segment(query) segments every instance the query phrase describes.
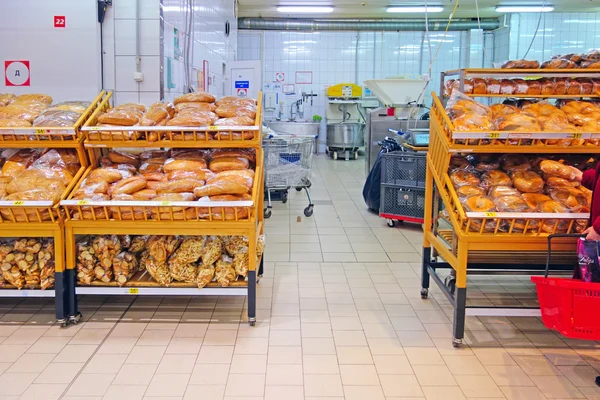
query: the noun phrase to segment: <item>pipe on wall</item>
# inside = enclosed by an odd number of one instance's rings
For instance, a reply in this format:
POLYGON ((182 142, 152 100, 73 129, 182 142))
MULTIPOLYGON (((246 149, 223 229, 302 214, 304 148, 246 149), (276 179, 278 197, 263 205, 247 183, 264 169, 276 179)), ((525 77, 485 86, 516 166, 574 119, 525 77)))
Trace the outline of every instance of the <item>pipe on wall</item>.
MULTIPOLYGON (((425 19, 388 19, 374 20, 352 19, 303 19, 269 18, 242 17, 238 19, 238 29, 251 30, 307 31, 425 31, 425 19)), ((461 31, 475 29, 479 29, 480 24, 482 30, 492 30, 500 28, 500 20, 495 19, 481 19, 479 24, 476 19, 453 19, 450 25, 450 30, 455 31, 461 31)), ((429 19, 428 23, 430 31, 442 31, 446 29, 448 19, 429 19)))

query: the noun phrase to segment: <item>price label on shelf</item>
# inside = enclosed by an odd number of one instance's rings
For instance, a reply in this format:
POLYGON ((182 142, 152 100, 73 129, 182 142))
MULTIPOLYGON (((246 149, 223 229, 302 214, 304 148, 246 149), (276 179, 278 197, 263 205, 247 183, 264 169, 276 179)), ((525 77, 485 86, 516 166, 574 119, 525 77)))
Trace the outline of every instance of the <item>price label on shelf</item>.
POLYGON ((35 133, 38 134, 46 134, 46 130, 42 129, 35 129, 35 133))
POLYGON ((139 293, 139 289, 137 288, 129 288, 127 292, 129 294, 137 294, 139 293))
POLYGON ((89 204, 89 201, 87 200, 81 200, 76 203, 79 205, 85 205, 89 204))
POLYGON ((15 201, 14 200, 13 205, 20 206, 18 205, 23 205, 24 203, 24 201, 15 201))
POLYGON ((170 206, 171 204, 171 202, 169 201, 161 201, 160 204, 162 206, 170 206))
POLYGON ((573 133, 571 136, 572 139, 581 139, 582 135, 582 133, 580 132, 578 133, 573 133))
POLYGON ((219 128, 216 126, 209 126, 208 129, 212 131, 215 131, 219 128))
POLYGON ((500 137, 500 133, 498 132, 491 132, 493 133, 489 133, 488 136, 491 139, 496 139, 500 137))
POLYGON ((495 212, 486 212, 485 215, 487 217, 496 217, 497 215, 497 213, 495 212))

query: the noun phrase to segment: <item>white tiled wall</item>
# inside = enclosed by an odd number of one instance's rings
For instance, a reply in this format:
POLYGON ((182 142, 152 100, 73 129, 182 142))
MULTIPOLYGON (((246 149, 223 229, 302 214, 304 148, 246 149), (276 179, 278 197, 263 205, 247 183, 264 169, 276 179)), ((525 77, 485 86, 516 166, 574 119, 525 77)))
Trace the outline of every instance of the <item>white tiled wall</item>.
POLYGON ((556 54, 583 52, 600 47, 600 13, 543 13, 541 21, 538 14, 516 14, 511 17, 510 24, 510 58, 523 58, 533 39, 533 44, 526 58, 530 59, 545 60, 556 54), (534 34, 539 21, 539 31, 534 40, 534 34))
MULTIPOLYGON (((141 62, 140 66, 144 79, 139 83, 134 80, 134 73, 136 69, 136 0, 120 0, 114 2, 114 6, 108 8, 103 28, 104 54, 104 88, 113 91, 115 103, 136 102, 147 104, 160 100, 162 86, 164 98, 170 100, 184 92, 186 85, 184 70, 186 64, 190 72, 190 85, 198 89, 198 71, 202 70, 204 59, 209 63, 209 91, 220 96, 223 91, 223 65, 234 59, 237 47, 237 21, 234 15, 234 0, 210 0, 140 0, 140 48, 141 62), (188 58, 174 59, 174 28, 187 38, 189 34, 186 30, 186 15, 192 15, 191 22, 193 28, 189 29, 192 39, 188 58), (161 56, 161 15, 163 20, 164 48, 161 56), (229 38, 225 36, 225 21, 230 21, 231 31, 229 38), (170 58, 171 70, 166 69, 170 58), (161 72, 161 60, 163 67, 161 72)), ((187 42, 184 38, 180 43, 181 50, 185 53, 187 42)))

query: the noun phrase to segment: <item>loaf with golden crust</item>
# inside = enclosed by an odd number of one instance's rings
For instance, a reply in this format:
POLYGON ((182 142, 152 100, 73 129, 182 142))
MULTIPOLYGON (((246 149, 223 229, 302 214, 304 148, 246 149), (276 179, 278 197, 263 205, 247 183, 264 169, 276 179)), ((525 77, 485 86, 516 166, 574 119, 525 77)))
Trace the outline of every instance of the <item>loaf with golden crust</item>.
POLYGON ((224 157, 222 158, 215 159, 210 162, 209 169, 214 172, 220 172, 230 170, 234 170, 249 169, 249 162, 246 158, 238 157, 224 157))
POLYGON ((244 184, 236 181, 230 180, 225 180, 217 182, 206 184, 207 185, 194 189, 194 195, 199 198, 207 196, 212 196, 229 194, 238 195, 246 194, 248 191, 248 187, 244 184))
POLYGON ((201 171, 207 169, 207 164, 205 160, 201 159, 190 159, 186 160, 182 159, 170 159, 165 162, 163 169, 165 173, 169 174, 174 171, 180 170, 187 171, 201 171))
POLYGON ((177 97, 174 101, 175 106, 180 103, 194 102, 215 103, 215 97, 209 93, 205 92, 193 92, 195 93, 190 93, 177 97))

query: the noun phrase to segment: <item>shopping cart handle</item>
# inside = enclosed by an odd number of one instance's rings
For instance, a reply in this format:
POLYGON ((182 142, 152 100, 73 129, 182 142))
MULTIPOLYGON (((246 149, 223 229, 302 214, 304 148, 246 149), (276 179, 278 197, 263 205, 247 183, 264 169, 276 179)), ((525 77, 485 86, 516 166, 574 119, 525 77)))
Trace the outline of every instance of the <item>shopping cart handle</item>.
POLYGON ((395 130, 391 128, 389 128, 388 131, 397 135, 401 136, 405 133, 399 130, 395 130))
POLYGON ((551 260, 551 254, 552 252, 551 247, 552 239, 557 238, 584 238, 587 236, 584 234, 552 234, 548 236, 548 248, 545 273, 545 278, 547 278, 549 273, 549 267, 551 260))

